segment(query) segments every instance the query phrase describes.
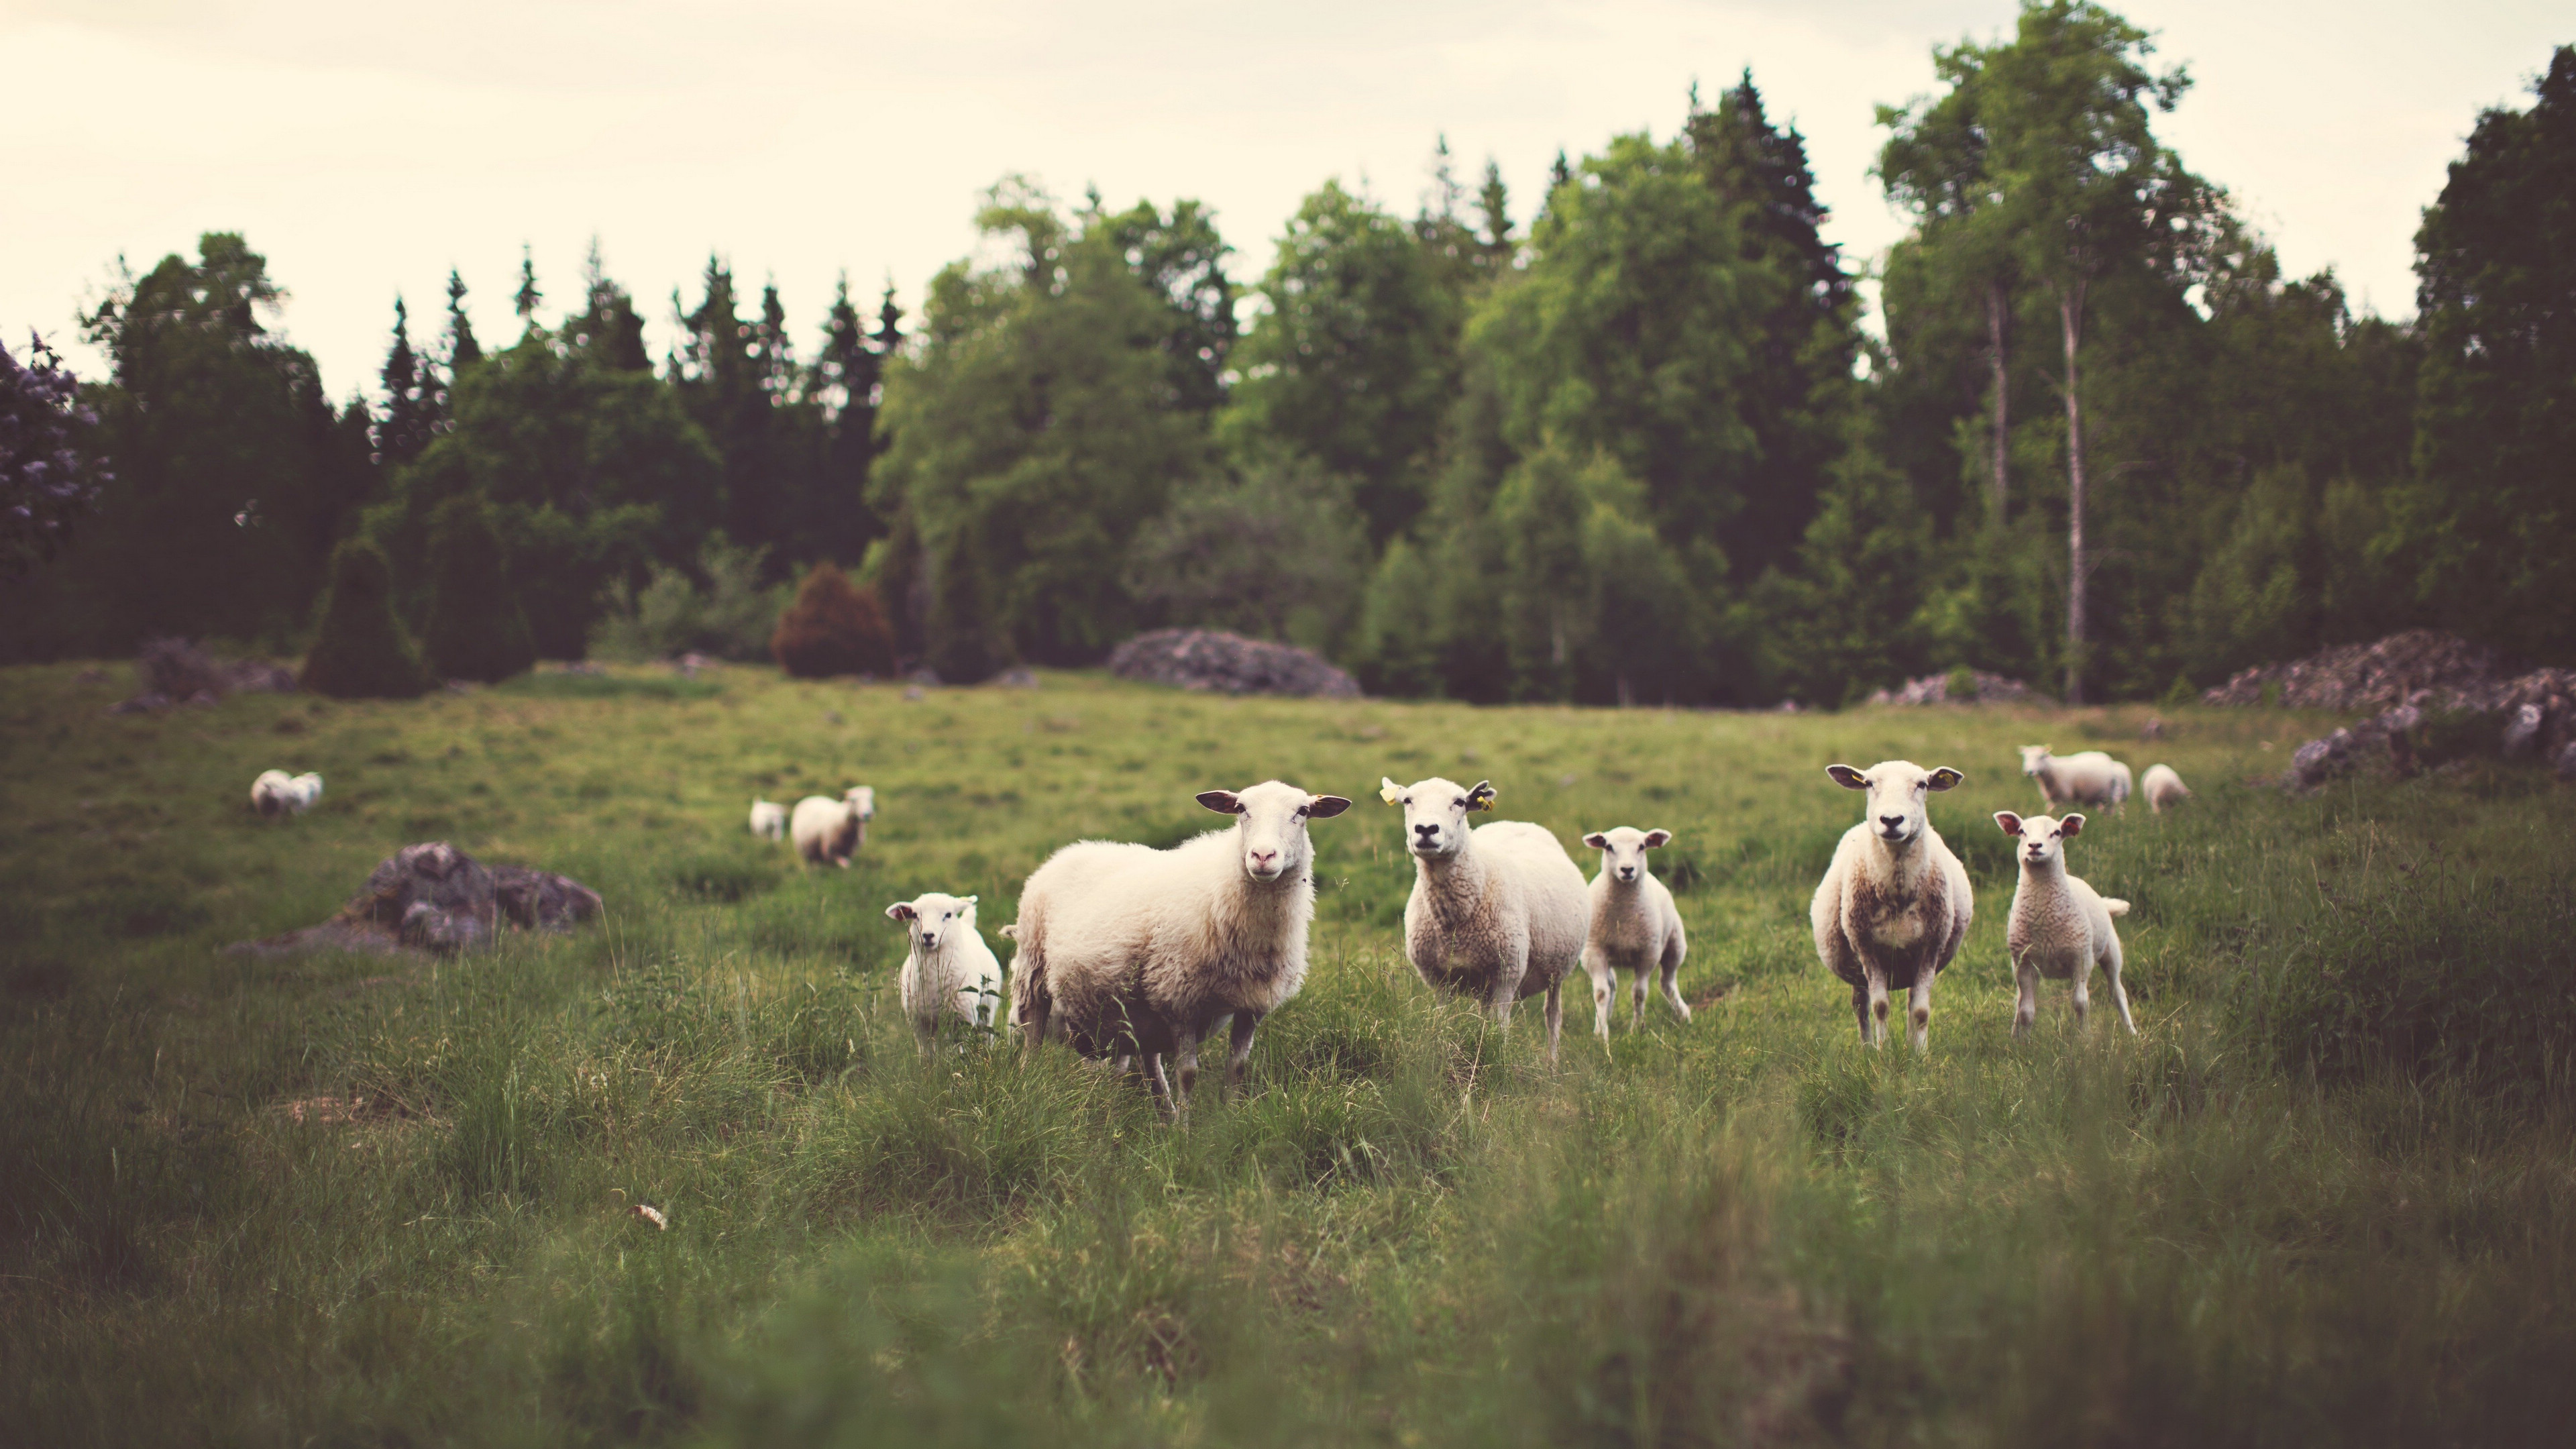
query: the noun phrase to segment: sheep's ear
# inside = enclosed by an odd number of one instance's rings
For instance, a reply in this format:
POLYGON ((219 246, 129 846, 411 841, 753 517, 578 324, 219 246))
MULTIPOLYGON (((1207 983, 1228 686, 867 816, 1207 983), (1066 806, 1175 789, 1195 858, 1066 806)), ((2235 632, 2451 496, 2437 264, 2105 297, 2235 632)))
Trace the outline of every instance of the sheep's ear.
POLYGON ((1352 802, 1343 796, 1321 795, 1312 798, 1307 807, 1310 818, 1319 819, 1335 817, 1347 810, 1352 802))
POLYGON ((1644 847, 1650 849, 1659 848, 1669 843, 1674 838, 1669 830, 1657 828, 1646 833, 1643 843, 1644 847))
POLYGON ((1468 809, 1489 811, 1493 809, 1499 794, 1489 780, 1482 780, 1468 792, 1466 803, 1468 809))
POLYGON ((1928 782, 1928 789, 1937 792, 1949 790, 1963 782, 1964 777, 1958 770, 1947 767, 1940 767, 1931 772, 1928 782))
POLYGON ((2080 834, 2086 818, 2080 813, 2066 815, 2061 822, 2060 829, 2061 836, 2070 838, 2080 834))
POLYGON ((1867 789, 1867 779, 1856 769, 1846 764, 1834 764, 1827 767, 1828 776, 1845 789, 1862 790, 1867 789))
POLYGON ((913 920, 916 916, 916 912, 912 904, 907 902, 899 902, 888 906, 885 913, 891 919, 901 921, 913 920))
POLYGON ((1220 813, 1239 814, 1243 812, 1238 798, 1233 792, 1218 790, 1200 793, 1196 797, 1197 801, 1209 810, 1220 813))
POLYGON ((1382 776, 1380 797, 1385 803, 1394 804, 1398 802, 1404 789, 1391 779, 1382 776))
POLYGON ((2008 811, 1997 811, 1993 818, 2004 834, 2018 836, 2022 829, 2022 819, 2016 813, 2008 811))
POLYGON ((1609 849, 1605 834, 1598 832, 1593 832, 1582 837, 1582 843, 1587 847, 1604 850, 1609 849))
POLYGON ((969 906, 977 904, 979 900, 979 896, 975 895, 970 895, 961 899, 963 903, 969 906))

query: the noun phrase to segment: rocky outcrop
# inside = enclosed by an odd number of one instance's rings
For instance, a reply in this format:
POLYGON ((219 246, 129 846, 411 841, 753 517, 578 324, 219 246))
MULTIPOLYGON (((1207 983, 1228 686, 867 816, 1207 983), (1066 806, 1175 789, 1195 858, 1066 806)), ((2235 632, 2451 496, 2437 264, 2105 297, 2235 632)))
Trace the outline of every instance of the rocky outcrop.
POLYGON ((1169 684, 1187 689, 1237 695, 1273 695, 1297 697, 1354 698, 1361 694, 1356 679, 1309 649, 1255 640, 1226 631, 1198 629, 1164 629, 1136 636, 1117 647, 1109 661, 1110 672, 1120 678, 1169 684))
POLYGON ((293 692, 298 688, 294 672, 267 660, 226 660, 181 637, 149 640, 138 650, 137 667, 140 690, 134 697, 111 706, 111 713, 127 714, 157 711, 178 704, 214 704, 228 694, 243 692, 293 692))
POLYGON ((2301 660, 2246 669, 2203 695, 2204 704, 2241 706, 2275 703, 2283 707, 2337 711, 2381 711, 2408 704, 2439 709, 2491 709, 2491 696, 2505 681, 2496 652, 2458 637, 2430 630, 2414 630, 2389 636, 2373 643, 2338 646, 2301 660))
POLYGON ((2239 706, 2272 703, 2289 708, 2372 712, 2360 722, 2299 746, 2282 784, 2304 790, 2358 769, 2381 770, 2403 776, 2474 753, 2541 759, 2563 779, 2576 779, 2576 671, 2548 668, 2507 676, 2495 651, 2452 635, 2417 629, 2371 643, 2330 648, 2306 659, 2245 670, 2202 697, 2206 704, 2239 706))
POLYGON ((2055 702, 2020 681, 1982 671, 1964 670, 1912 679, 1895 690, 1881 689, 1869 696, 1869 704, 1908 706, 1983 703, 2031 703, 2045 705, 2055 702))
POLYGON ((235 947, 259 955, 318 949, 382 952, 409 950, 449 954, 491 945, 503 929, 561 929, 596 916, 604 906, 600 895, 567 876, 520 866, 487 867, 444 841, 408 845, 373 869, 364 886, 331 920, 307 929, 235 947))

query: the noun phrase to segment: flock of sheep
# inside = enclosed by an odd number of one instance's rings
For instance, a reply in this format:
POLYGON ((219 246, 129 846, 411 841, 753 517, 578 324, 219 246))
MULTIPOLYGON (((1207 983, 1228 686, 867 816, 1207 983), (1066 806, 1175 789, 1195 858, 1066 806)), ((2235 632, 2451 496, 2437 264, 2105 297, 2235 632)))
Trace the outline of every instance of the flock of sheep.
MULTIPOLYGON (((1171 848, 1086 840, 1058 849, 1024 884, 1017 921, 999 932, 1017 943, 1005 1009, 1005 971, 977 927, 977 897, 932 893, 885 908, 908 932, 899 996, 925 1057, 952 1018, 985 1032, 1016 1026, 1029 1048, 1056 1037, 1087 1057, 1139 1074, 1164 1111, 1176 1114, 1196 1084, 1199 1046, 1222 1023, 1228 1026, 1226 1090, 1239 1090, 1260 1021, 1301 990, 1314 903, 1310 822, 1342 815, 1352 801, 1275 781, 1196 797, 1235 823, 1171 848)), ((1578 962, 1592 983, 1595 1033, 1606 1046, 1620 971, 1631 975, 1632 1027, 1642 1021, 1650 974, 1683 1023, 1693 1014, 1675 987, 1688 939, 1669 891, 1649 870, 1647 853, 1672 841, 1670 830, 1620 827, 1583 836, 1602 862, 1590 884, 1550 830, 1522 821, 1467 822, 1497 801, 1489 780, 1466 788, 1436 776, 1407 786, 1382 779, 1381 800, 1399 808, 1417 878, 1403 917, 1406 957, 1429 986, 1476 1001, 1503 1025, 1519 999, 1543 994, 1551 1063, 1559 1053, 1564 978, 1578 962)), ((1928 796, 1960 784, 1961 772, 1896 760, 1862 770, 1835 763, 1827 775, 1867 797, 1865 818, 1844 834, 1810 906, 1818 958, 1848 986, 1863 1042, 1882 1045, 1893 992, 1908 993, 1909 1040, 1926 1051, 1933 981, 1956 955, 1974 913, 1969 876, 1928 819, 1928 796)), ((2005 810, 1993 819, 2019 842, 2020 873, 2006 935, 2017 984, 2016 1035, 2034 1022, 2040 978, 2071 980, 2078 1022, 2089 1019, 2089 975, 2101 968, 2123 1026, 2134 1034, 2115 923, 2130 907, 2067 873, 2064 845, 2086 828, 2082 813, 2024 817, 2005 810)), ((749 828, 766 839, 788 840, 807 863, 849 866, 876 811, 870 787, 783 805, 755 799, 749 828)), ((2063 757, 2032 745, 2021 756, 2047 807, 2120 807, 2132 794, 2129 767, 2098 751, 2063 757)), ((264 816, 299 815, 320 800, 322 777, 267 770, 252 785, 251 804, 264 816)), ((2190 795, 2175 771, 2159 763, 2143 775, 2144 794, 2156 812, 2190 795)))
MULTIPOLYGON (((929 893, 885 908, 908 932, 900 998, 925 1057, 951 1019, 986 1033, 1013 1026, 1030 1048, 1056 1038, 1084 1056, 1136 1074, 1166 1114, 1178 1114, 1196 1084, 1200 1044, 1227 1026, 1226 1092, 1238 1091, 1260 1022, 1301 990, 1314 903, 1310 822, 1342 815, 1352 801, 1275 781, 1196 797, 1234 823, 1171 848, 1085 840, 1058 849, 1025 882, 1016 921, 998 933, 1016 944, 1005 1004, 1005 971, 977 926, 976 897, 929 893)), ((1578 962, 1593 985, 1595 1033, 1606 1046, 1620 971, 1631 975, 1632 1026, 1642 1021, 1650 974, 1681 1021, 1692 1018, 1675 985, 1688 941, 1670 892, 1649 870, 1647 853, 1672 841, 1671 831, 1620 827, 1583 836, 1602 864, 1590 883, 1550 831, 1525 821, 1468 822, 1497 800, 1489 780, 1467 788, 1436 776, 1408 786, 1382 779, 1381 800, 1399 808, 1417 878, 1403 918, 1406 957, 1432 988, 1476 1001, 1503 1025, 1523 997, 1543 994, 1551 1063, 1560 1048, 1564 978, 1578 962)), ((1959 771, 1888 760, 1866 771, 1836 763, 1827 772, 1838 785, 1867 794, 1867 816, 1844 835, 1811 903, 1819 959, 1849 987, 1864 1042, 1883 1043, 1892 992, 1909 992, 1910 1041, 1926 1050, 1932 981, 1956 954, 1974 912, 1967 872, 1928 821, 1928 796, 1960 784, 1959 771)), ((2006 939, 2019 987, 2014 1033, 2031 1027, 2041 978, 2071 980, 2078 1022, 2089 1018, 2089 974, 2102 968, 2123 1026, 2134 1034, 2114 919, 2129 909, 2066 872, 2065 843, 2084 829, 2083 814, 2024 816, 1997 812, 1997 827, 2019 839, 2020 874, 2006 939)), ((812 795, 792 808, 755 800, 749 825, 767 839, 791 839, 805 861, 847 866, 875 812, 872 790, 856 786, 838 799, 812 795)), ((2128 767, 2097 751, 2060 758, 2038 745, 2021 752, 2047 806, 2120 807, 2132 792, 2128 767)), ((2189 796, 2176 773, 2158 764, 2143 779, 2155 811, 2189 796)))

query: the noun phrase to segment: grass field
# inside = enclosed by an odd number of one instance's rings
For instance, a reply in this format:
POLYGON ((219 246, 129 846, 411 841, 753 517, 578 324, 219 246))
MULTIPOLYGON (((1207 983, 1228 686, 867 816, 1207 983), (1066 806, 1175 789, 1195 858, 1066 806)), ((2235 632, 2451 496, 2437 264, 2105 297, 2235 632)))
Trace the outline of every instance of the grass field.
POLYGON ((0 670, 0 1439, 19 1444, 2390 1444, 2555 1444, 2576 1412, 2576 1008, 2576 799, 2538 773, 2489 764, 2294 798, 2252 784, 2328 722, 2265 711, 2166 711, 2173 738, 2137 744, 2145 712, 1875 711, 1800 717, 1211 699, 1052 674, 1035 690, 932 691, 790 683, 765 670, 558 676, 396 705, 257 695, 154 717, 103 714, 128 684, 59 667, 0 670), (1275 776, 1360 802, 1314 829, 1320 904, 1306 992, 1264 1025, 1247 1100, 1226 1105, 1208 1079, 1185 1129, 1107 1074, 974 1044, 925 1068, 894 1003, 903 936, 881 908, 929 889, 981 894, 988 938, 1044 854, 1081 835, 1171 843, 1219 822, 1190 797, 1275 776), (1678 832, 1656 859, 1690 927, 1686 1028, 1659 1006, 1602 1053, 1577 992, 1561 1067, 1546 1066, 1535 1006, 1506 1034, 1429 995, 1397 952, 1410 874, 1378 776, 1494 779, 1501 811, 1575 837, 1620 823, 1678 832), (1900 756, 1968 774, 1931 812, 1976 879, 1977 923, 1936 996, 1929 1057, 1867 1053, 1807 938, 1807 896, 1858 805, 1820 767, 1900 756), (2018 1043, 2002 940, 2014 865, 1989 812, 2038 808, 2011 747, 2040 741, 2174 763, 2201 794, 2181 813, 2104 819, 2070 848, 2073 869, 2136 906, 2122 926, 2141 1037, 2074 1031, 2061 984, 2018 1043), (224 955, 222 946, 323 919, 394 846, 428 838, 578 876, 608 899, 605 923, 448 962, 224 955), (746 803, 873 784, 881 811, 855 869, 808 871, 743 828, 746 803), (272 765, 328 778, 311 816, 269 824, 246 808, 250 778, 272 765))

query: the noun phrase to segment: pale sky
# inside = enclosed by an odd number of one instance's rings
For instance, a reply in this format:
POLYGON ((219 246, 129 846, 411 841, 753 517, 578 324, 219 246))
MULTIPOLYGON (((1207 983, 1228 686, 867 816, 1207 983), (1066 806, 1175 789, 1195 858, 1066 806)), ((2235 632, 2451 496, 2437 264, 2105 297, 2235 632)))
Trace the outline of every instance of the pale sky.
MULTIPOLYGON (((549 320, 573 299, 589 239, 639 300, 657 358, 669 340, 672 286, 692 292, 710 250, 728 256, 747 291, 773 278, 809 353, 837 272, 869 303, 888 276, 909 312, 939 266, 974 249, 977 194, 1007 172, 1027 172, 1070 201, 1094 183, 1112 205, 1195 196, 1213 207, 1248 283, 1301 197, 1336 175, 1411 214, 1436 135, 1445 132, 1466 180, 1497 159, 1524 222, 1557 148, 1579 157, 1622 131, 1674 132, 1694 78, 1711 99, 1750 64, 1775 121, 1802 129, 1845 257, 1866 263, 1902 232, 1867 170, 1881 139, 1871 109, 1931 90, 1930 45, 2009 29, 2010 0, 1889 0, 1770 7, 1713 0, 1507 1, 1180 7, 1126 3, 767 4, 735 10, 663 0, 463 0, 428 8, 269 0, 0 0, 0 64, 10 116, 0 184, 0 331, 18 351, 33 326, 93 375, 98 360, 75 343, 74 312, 106 288, 120 253, 139 271, 208 230, 242 231, 290 294, 282 331, 316 355, 334 396, 375 387, 397 290, 411 303, 416 340, 439 330, 448 267, 460 268, 486 345, 516 337, 509 301, 523 240, 533 246, 549 320)), ((2160 63, 2187 62, 2198 83, 2161 134, 2275 240, 2293 274, 2334 266, 2357 302, 2394 317, 2412 313, 2411 236, 2482 107, 2529 104, 2528 84, 2576 29, 2566 4, 2463 0, 2443 4, 2135 0, 2119 10, 2158 35, 2160 63)))

